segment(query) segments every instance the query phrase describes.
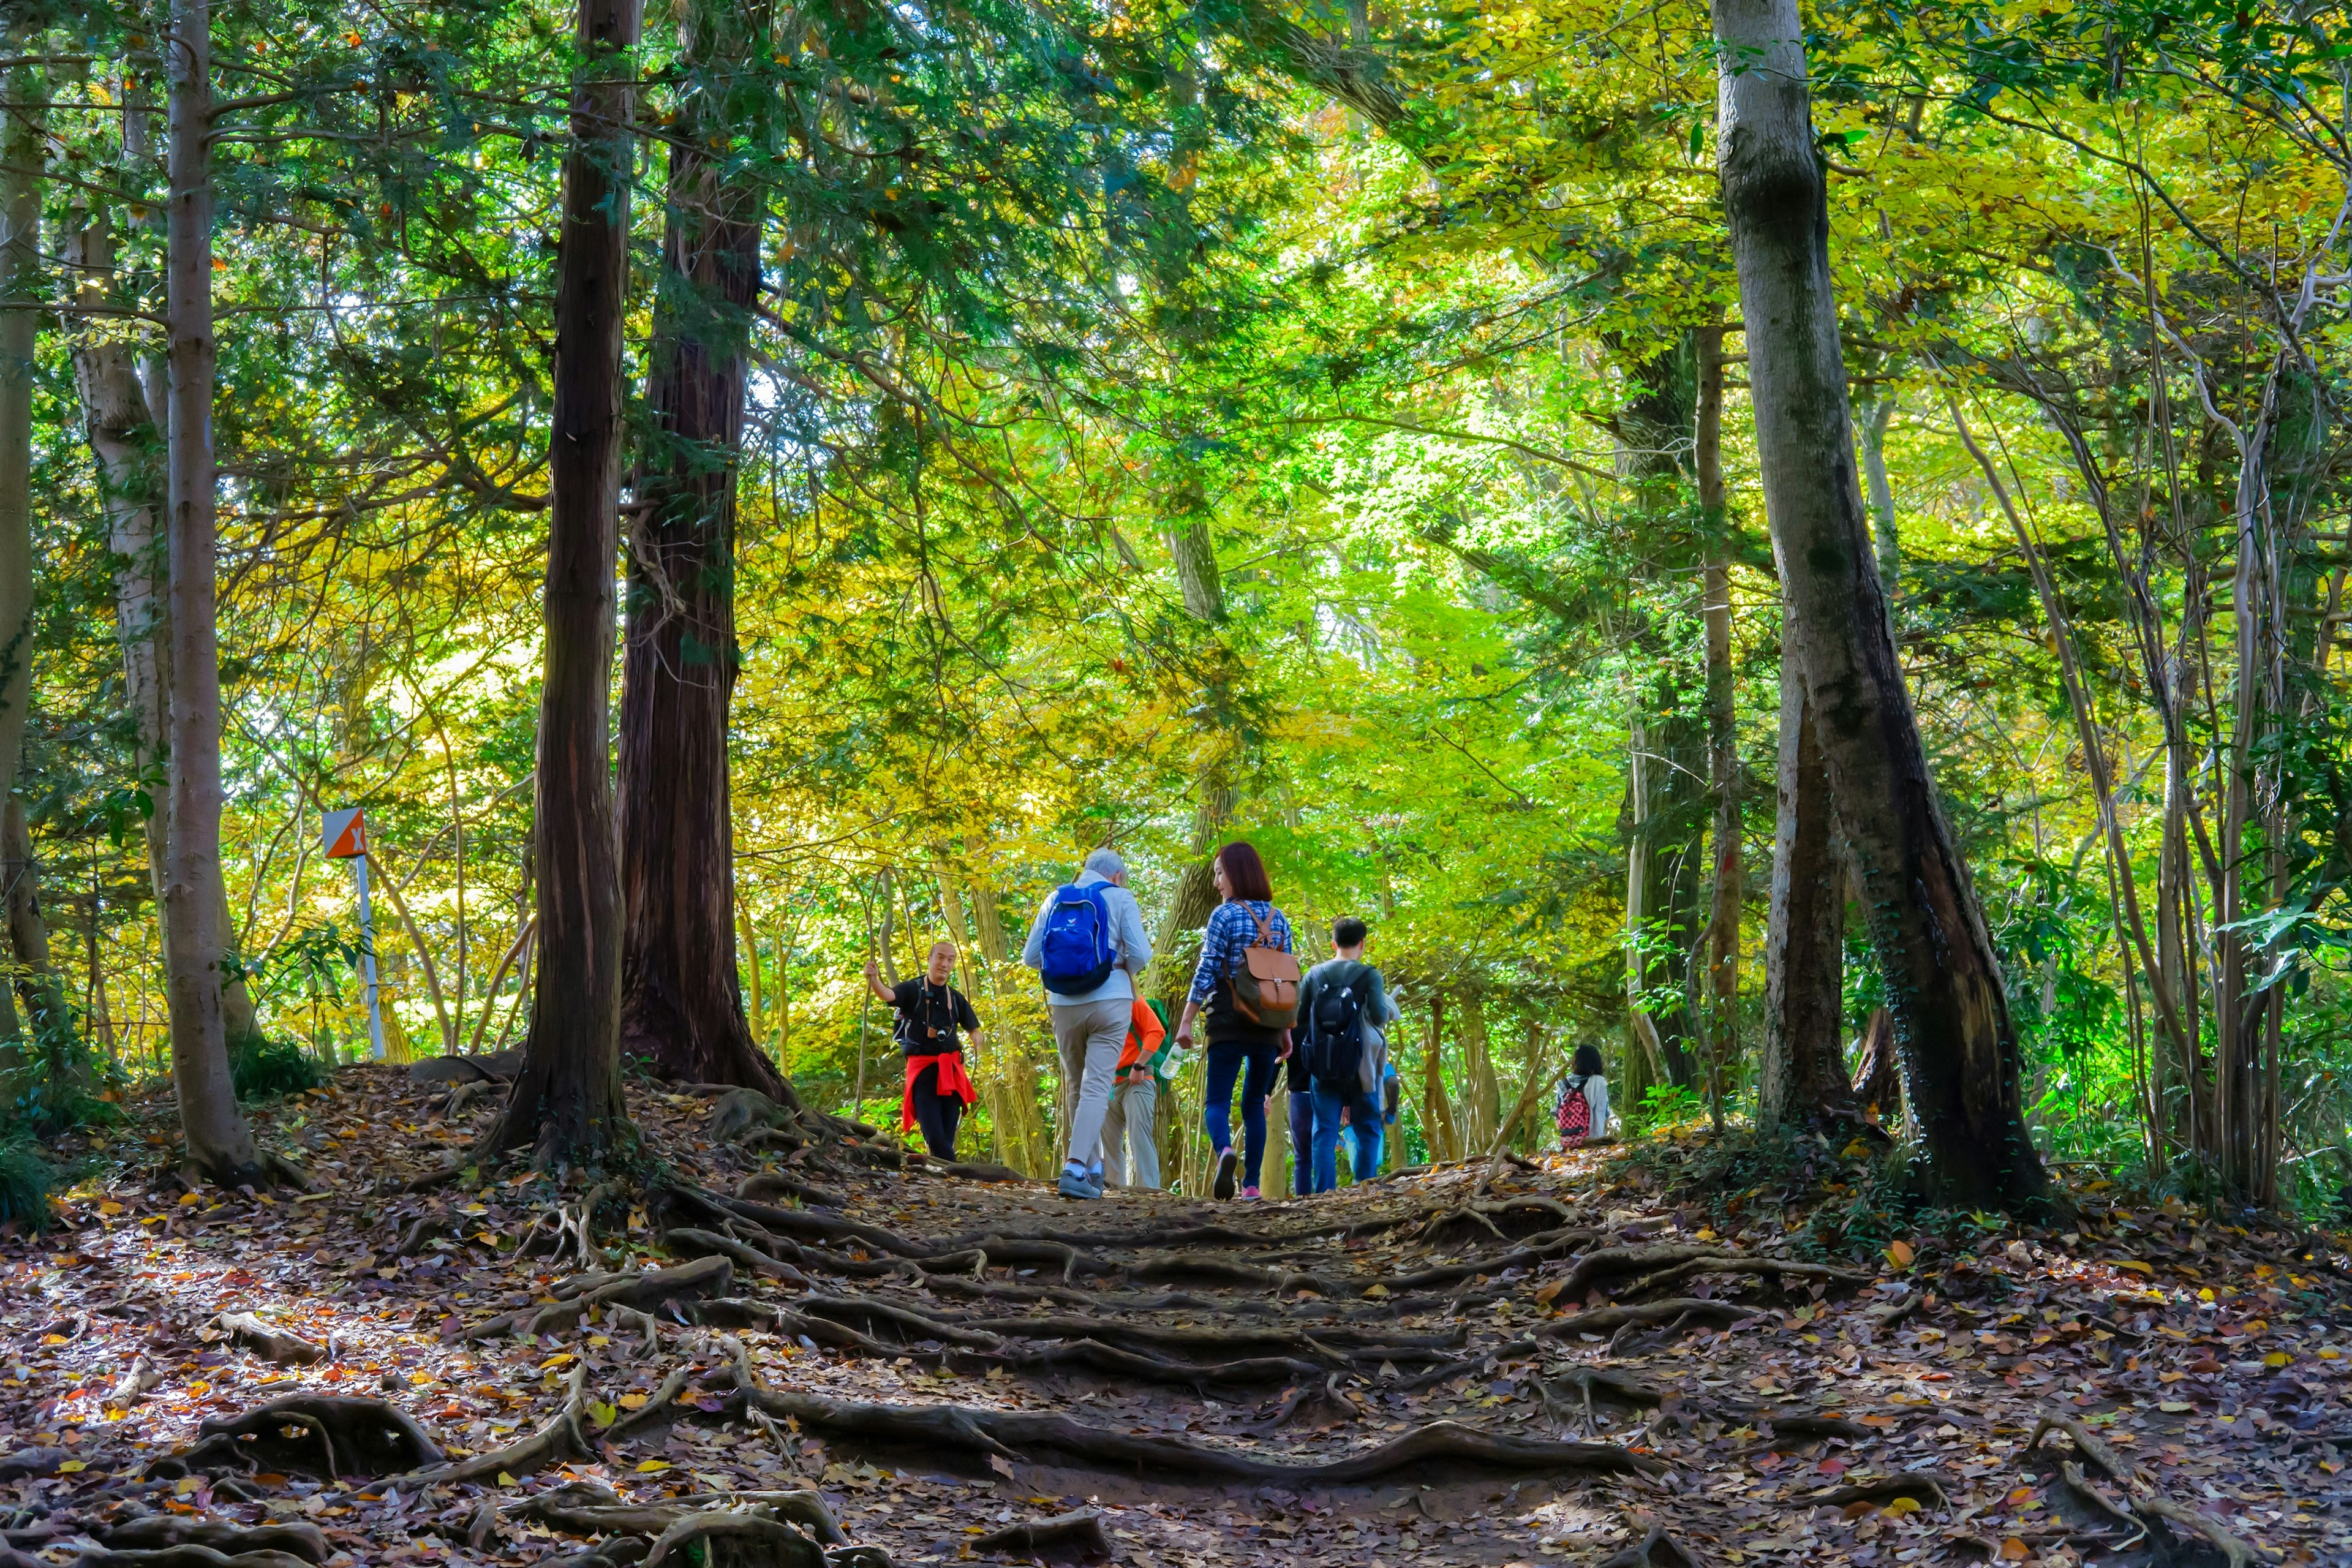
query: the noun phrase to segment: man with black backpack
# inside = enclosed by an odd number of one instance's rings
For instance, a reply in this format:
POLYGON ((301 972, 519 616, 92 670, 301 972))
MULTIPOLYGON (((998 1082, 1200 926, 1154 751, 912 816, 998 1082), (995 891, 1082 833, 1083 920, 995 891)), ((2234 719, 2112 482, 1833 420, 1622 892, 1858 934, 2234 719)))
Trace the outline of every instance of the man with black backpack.
POLYGON ((1101 1136, 1136 995, 1134 981, 1152 958, 1139 904, 1127 887, 1128 869, 1118 853, 1104 847, 1089 853, 1076 879, 1055 889, 1041 908, 1024 945, 1023 963, 1039 971, 1050 1008, 1069 1110, 1067 1160, 1057 1188, 1064 1196, 1091 1200, 1103 1195, 1101 1136))
POLYGON ((1376 1170, 1381 1141, 1381 1104, 1388 1063, 1382 1027, 1398 1017, 1397 1009, 1386 995, 1381 972, 1362 961, 1369 932, 1365 921, 1351 917, 1337 920, 1331 931, 1336 957, 1308 971, 1300 986, 1298 1015, 1305 1035, 1303 1049, 1314 1102, 1312 1145, 1313 1192, 1329 1192, 1337 1187, 1337 1152, 1344 1124, 1354 1140, 1350 1166, 1360 1181, 1376 1170))

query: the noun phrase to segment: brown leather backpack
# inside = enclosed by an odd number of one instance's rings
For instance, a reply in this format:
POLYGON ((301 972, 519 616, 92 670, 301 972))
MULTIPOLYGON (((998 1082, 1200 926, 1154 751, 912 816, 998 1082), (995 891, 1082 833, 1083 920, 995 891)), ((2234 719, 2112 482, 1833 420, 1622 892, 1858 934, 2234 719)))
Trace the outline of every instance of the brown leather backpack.
POLYGON ((1262 1027, 1276 1029, 1291 1027, 1296 1022, 1302 974, 1295 955, 1276 946, 1269 921, 1249 911, 1259 931, 1257 940, 1244 950, 1244 964, 1231 976, 1234 1011, 1262 1027))

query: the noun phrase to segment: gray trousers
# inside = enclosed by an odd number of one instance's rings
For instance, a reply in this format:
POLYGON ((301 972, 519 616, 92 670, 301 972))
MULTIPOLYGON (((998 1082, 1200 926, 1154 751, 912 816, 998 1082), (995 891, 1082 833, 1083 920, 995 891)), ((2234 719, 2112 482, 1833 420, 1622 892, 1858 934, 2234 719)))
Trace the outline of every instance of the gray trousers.
POLYGON ((1103 1129, 1103 1152, 1106 1184, 1158 1190, 1160 1185, 1156 1134, 1157 1084, 1148 1077, 1113 1090, 1103 1129))
POLYGON ((1053 1004, 1050 1010, 1063 1075, 1063 1104, 1069 1106, 1067 1159, 1088 1167, 1097 1159, 1115 1074, 1131 1017, 1132 999, 1121 996, 1076 1005, 1053 1004))

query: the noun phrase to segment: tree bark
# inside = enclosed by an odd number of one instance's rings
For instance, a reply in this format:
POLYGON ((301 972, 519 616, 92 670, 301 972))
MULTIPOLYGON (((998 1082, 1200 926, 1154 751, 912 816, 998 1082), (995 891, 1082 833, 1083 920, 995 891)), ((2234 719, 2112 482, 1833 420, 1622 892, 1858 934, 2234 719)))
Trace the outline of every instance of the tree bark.
POLYGON ((734 840, 727 763, 727 720, 739 667, 734 614, 736 479, 743 438, 743 340, 760 276, 760 195, 718 149, 762 122, 756 89, 735 84, 760 24, 757 9, 702 0, 679 11, 682 58, 690 79, 679 89, 646 399, 655 426, 640 458, 641 521, 628 554, 628 633, 621 680, 621 885, 625 918, 621 946, 621 1048, 669 1080, 740 1085, 797 1106, 797 1098, 750 1032, 734 945, 734 840))
POLYGON ((522 1068, 485 1152, 531 1144, 538 1164, 597 1163, 633 1135, 621 1087, 619 1044, 622 937, 607 741, 619 477, 625 436, 622 371, 636 48, 641 23, 640 0, 580 0, 576 22, 583 63, 572 87, 556 293, 554 385, 550 456, 551 497, 533 842, 538 929, 537 977, 522 1068))
MULTIPOLYGON (((30 676, 36 642, 31 483, 33 376, 39 323, 41 169, 45 151, 42 123, 32 105, 47 96, 40 72, 20 64, 5 75, 6 96, 12 102, 0 131, 0 795, 14 795, 30 701, 30 676)), ((0 35, 11 53, 36 52, 41 30, 17 21, 0 35)))
MULTIPOLYGON (((47 91, 37 69, 22 64, 6 73, 6 96, 11 101, 0 140, 0 878, 19 999, 34 1052, 55 1068, 74 1070, 73 1020, 53 963, 37 895, 37 876, 26 815, 16 790, 30 702, 30 677, 36 641, 31 489, 33 384, 41 289, 39 238, 45 115, 37 106, 47 91)), ((20 24, 6 30, 6 43, 13 53, 37 52, 40 30, 20 24)))
POLYGON ((1900 400, 1894 394, 1883 391, 1866 402, 1861 426, 1861 450, 1874 536, 1874 548, 1885 593, 1890 601, 1900 595, 1901 551, 1895 500, 1885 450, 1885 436, 1900 400))
POLYGON ((169 83, 167 260, 168 406, 166 421, 170 643, 167 848, 163 918, 174 1079, 189 1160, 203 1175, 224 1185, 261 1184, 267 1177, 230 1080, 223 988, 225 895, 219 850, 221 713, 215 621, 216 469, 213 426, 215 346, 212 287, 214 190, 210 168, 211 106, 209 0, 173 0, 163 60, 169 83))
POLYGON ((798 1108, 795 1093, 755 1041, 744 1007, 736 957, 728 714, 740 664, 733 605, 737 489, 745 396, 745 337, 759 279, 759 189, 725 150, 764 124, 762 89, 740 74, 764 26, 760 7, 697 0, 679 8, 684 82, 669 155, 666 220, 646 398, 655 430, 639 456, 638 500, 645 510, 631 542, 621 719, 618 813, 624 908, 621 1048, 666 1079, 742 1085, 798 1108))
POLYGON ((1765 1126, 1820 1129, 1859 1121, 1843 1061, 1842 991, 1845 869, 1836 847, 1832 806, 1817 734, 1805 703, 1801 680, 1784 678, 1782 684, 1774 856, 1766 951, 1767 984, 1766 1029, 1759 1089, 1758 1121, 1765 1126))
POLYGON ((1717 1133, 1723 1130, 1727 1074, 1738 1058, 1737 1019, 1739 929, 1744 891, 1743 828, 1731 641, 1729 547, 1720 442, 1724 379, 1721 325, 1696 329, 1697 386, 1694 458, 1706 551, 1703 576, 1708 781, 1713 807, 1711 898, 1706 948, 1708 1013, 1706 1023, 1711 1115, 1717 1133))
POLYGON ((1990 935, 1936 795, 1892 635, 1858 483, 1829 256, 1825 174, 1815 146, 1796 0, 1713 0, 1720 72, 1718 155, 1727 216, 1738 277, 1763 489, 1790 611, 1785 640, 1811 704, 1844 838, 1858 867, 1874 946, 1886 976, 1907 1090, 1924 1142, 1926 1195, 1943 1205, 2015 1209, 2044 1201, 2049 1183, 2022 1119, 2020 1054, 1990 935))
POLYGON ((80 1067, 72 1049, 74 1024, 61 977, 56 968, 38 898, 38 866, 34 857, 27 819, 21 800, 11 794, 0 809, 0 885, 5 885, 9 946, 16 965, 15 992, 24 1010, 35 1054, 46 1058, 52 1069, 79 1073, 80 1067))

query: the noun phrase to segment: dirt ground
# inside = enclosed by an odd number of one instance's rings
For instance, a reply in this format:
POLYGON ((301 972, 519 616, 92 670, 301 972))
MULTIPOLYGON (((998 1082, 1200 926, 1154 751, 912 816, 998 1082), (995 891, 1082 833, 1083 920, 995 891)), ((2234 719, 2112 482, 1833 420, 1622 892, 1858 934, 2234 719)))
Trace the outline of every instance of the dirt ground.
POLYGON ((632 1086, 647 1168, 608 1188, 472 1168, 431 1179, 472 1142, 497 1094, 366 1067, 256 1112, 262 1141, 299 1155, 319 1190, 252 1196, 188 1191, 169 1174, 169 1102, 142 1103, 89 1155, 96 1172, 46 1237, 0 1238, 0 1565, 295 1568, 301 1563, 831 1563, 1118 1560, 1128 1564, 1297 1563, 2352 1563, 2344 1452, 2351 1445, 2352 1284, 2338 1237, 2217 1224, 2089 1190, 2063 1234, 1983 1221, 1966 1234, 1902 1237, 1860 1267, 1801 1256, 1798 1214, 1753 1194, 1703 1209, 1598 1151, 1546 1162, 1450 1165, 1301 1201, 1220 1205, 1131 1192, 1075 1205, 1036 1184, 939 1171, 888 1146, 764 1131, 739 1101, 632 1086))

